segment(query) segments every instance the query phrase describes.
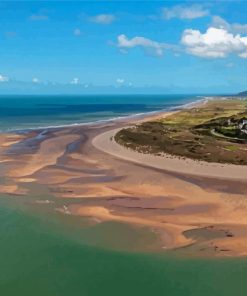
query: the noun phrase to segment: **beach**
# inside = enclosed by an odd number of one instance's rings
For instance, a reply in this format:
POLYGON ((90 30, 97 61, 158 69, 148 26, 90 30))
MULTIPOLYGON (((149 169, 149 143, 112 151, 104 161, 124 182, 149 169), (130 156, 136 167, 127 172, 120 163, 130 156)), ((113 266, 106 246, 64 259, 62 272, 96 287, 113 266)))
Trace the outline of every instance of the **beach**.
POLYGON ((247 1, 176 1, 116 1, 18 1, 8 0, 1 3, 0 131, 0 296, 232 296, 246 296, 247 284, 247 24, 246 18, 247 1))
POLYGON ((146 153, 140 153, 127 148, 118 144, 114 139, 117 132, 121 130, 121 128, 117 128, 97 136, 93 139, 93 145, 97 148, 105 152, 128 161, 134 162, 139 164, 143 164, 150 167, 160 169, 169 172, 181 173, 182 174, 221 179, 228 179, 232 180, 234 179, 243 181, 247 180, 247 166, 243 166, 228 164, 213 163, 209 163, 204 161, 199 161, 181 157, 168 155, 169 154, 158 155, 154 155, 146 153))
POLYGON ((33 193, 32 202, 39 204, 50 204, 54 211, 66 215, 84 217, 93 223, 100 224, 108 221, 127 224, 137 228, 146 227, 156 234, 158 239, 155 244, 144 246, 145 250, 160 251, 171 250, 197 256, 243 256, 247 255, 246 247, 247 237, 246 166, 240 166, 203 163, 196 161, 168 156, 154 156, 131 151, 114 142, 114 135, 117 130, 132 125, 141 121, 154 119, 158 116, 167 116, 172 113, 163 112, 162 114, 153 114, 145 116, 128 118, 91 125, 87 125, 39 130, 33 130, 20 135, 11 134, 1 136, 1 180, 0 193, 20 197, 33 193), (42 186, 55 199, 42 201, 37 196, 37 186, 42 186))

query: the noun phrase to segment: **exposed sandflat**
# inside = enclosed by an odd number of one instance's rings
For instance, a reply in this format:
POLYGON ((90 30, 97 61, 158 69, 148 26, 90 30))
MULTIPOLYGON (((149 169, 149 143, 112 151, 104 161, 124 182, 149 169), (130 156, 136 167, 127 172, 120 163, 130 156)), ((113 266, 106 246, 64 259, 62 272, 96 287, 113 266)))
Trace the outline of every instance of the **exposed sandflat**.
MULTIPOLYGON (((233 165, 224 165, 201 162, 169 156, 158 156, 143 154, 129 150, 116 143, 112 138, 119 129, 152 118, 149 116, 144 118, 132 119, 104 125, 85 127, 62 128, 48 132, 45 137, 40 140, 37 132, 28 133, 23 138, 20 143, 4 146, 0 152, 1 160, 2 183, 0 187, 0 192, 11 196, 31 194, 30 201, 40 205, 49 204, 55 210, 65 214, 82 216, 94 223, 109 221, 131 224, 135 227, 147 227, 157 235, 157 239, 142 248, 152 250, 176 249, 182 247, 182 251, 194 254, 210 254, 218 256, 246 256, 247 226, 247 197, 246 167, 233 165), (50 193, 49 199, 40 200, 40 196, 44 189, 44 194, 50 193), (193 233, 197 234, 202 232, 203 239, 195 239, 193 233), (192 236, 187 236, 188 231, 192 232, 192 236)), ((166 117, 167 113, 161 115, 166 117)))

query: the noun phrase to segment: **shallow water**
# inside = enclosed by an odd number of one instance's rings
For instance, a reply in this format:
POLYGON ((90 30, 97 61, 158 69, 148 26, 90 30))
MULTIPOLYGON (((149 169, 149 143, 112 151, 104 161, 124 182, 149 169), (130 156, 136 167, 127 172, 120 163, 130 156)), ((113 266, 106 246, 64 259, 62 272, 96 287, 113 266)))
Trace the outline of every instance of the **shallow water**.
POLYGON ((167 253, 163 254, 139 252, 135 252, 137 248, 153 239, 152 234, 147 234, 144 230, 133 229, 127 226, 107 225, 92 231, 92 227, 87 229, 82 221, 81 226, 76 218, 59 214, 53 215, 47 210, 37 210, 35 205, 31 210, 23 201, 14 200, 8 197, 0 197, 0 295, 8 296, 17 295, 58 296, 69 295, 108 295, 133 295, 206 296, 210 295, 219 296, 246 295, 247 260, 243 258, 239 259, 199 259, 172 255, 167 253), (115 244, 102 244, 102 240, 115 242, 115 244), (121 230, 121 236, 119 232, 119 226, 121 230), (130 241, 132 247, 128 246, 130 241))
MULTIPOLYGON (((54 207, 61 206, 64 201, 56 199, 54 204, 35 204, 34 199, 45 200, 51 198, 42 186, 35 185, 32 191, 37 192, 35 196, 22 197, 0 196, 0 295, 6 296, 25 295, 45 296, 81 295, 85 296, 112 295, 131 295, 205 296, 219 296, 246 295, 247 259, 225 258, 194 258, 172 252, 153 253, 146 247, 159 243, 156 234, 144 228, 131 227, 120 223, 110 223, 96 224, 85 219, 62 214, 54 211, 54 207)), ((75 97, 70 103, 68 98, 53 99, 43 98, 48 103, 43 102, 41 107, 32 97, 24 104, 22 110, 17 106, 23 104, 19 97, 3 99, 0 104, 1 129, 30 127, 48 125, 73 123, 76 117, 80 122, 107 117, 118 116, 133 113, 152 111, 170 105, 174 105, 182 103, 181 97, 177 102, 160 97, 155 107, 151 107, 151 98, 138 97, 139 103, 132 105, 130 96, 126 103, 126 109, 122 109, 123 96, 119 102, 121 108, 112 102, 113 98, 104 98, 100 111, 90 113, 91 105, 99 99, 91 97, 86 104, 83 98, 79 98, 79 104, 75 97), (67 103, 74 106, 67 109, 67 103), (78 103, 80 107, 78 113, 78 103)), ((185 103, 188 98, 183 98, 185 103)))

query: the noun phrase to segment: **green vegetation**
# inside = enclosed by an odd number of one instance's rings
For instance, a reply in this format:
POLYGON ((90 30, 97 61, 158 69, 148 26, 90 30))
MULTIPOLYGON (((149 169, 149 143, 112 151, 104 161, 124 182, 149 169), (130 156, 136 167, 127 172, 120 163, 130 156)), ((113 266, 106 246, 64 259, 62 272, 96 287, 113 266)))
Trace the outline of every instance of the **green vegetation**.
POLYGON ((200 107, 180 111, 169 116, 155 121, 145 122, 134 127, 121 130, 115 135, 115 140, 120 144, 143 153, 151 153, 158 154, 166 153, 174 155, 212 162, 242 164, 247 165, 247 100, 230 99, 228 100, 218 100, 210 101, 206 104, 200 107))

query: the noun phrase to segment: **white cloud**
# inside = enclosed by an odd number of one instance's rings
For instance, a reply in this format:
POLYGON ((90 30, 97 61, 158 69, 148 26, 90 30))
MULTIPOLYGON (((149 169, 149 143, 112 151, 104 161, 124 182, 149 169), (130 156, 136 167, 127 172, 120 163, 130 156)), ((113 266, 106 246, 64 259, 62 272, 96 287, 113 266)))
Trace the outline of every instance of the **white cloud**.
POLYGON ((9 77, 5 76, 0 74, 0 82, 8 82, 10 80, 9 77))
POLYGON ((212 22, 211 26, 217 28, 222 28, 228 31, 236 34, 239 33, 239 34, 243 34, 247 33, 247 24, 243 24, 235 23, 231 24, 226 21, 226 20, 219 16, 214 16, 213 15, 212 22))
POLYGON ((239 54, 239 57, 244 58, 246 58, 247 60, 247 48, 246 51, 239 54))
POLYGON ((204 34, 197 30, 188 29, 183 32, 181 43, 186 46, 186 51, 190 54, 201 57, 208 58, 225 58, 230 54, 234 53, 243 58, 247 58, 247 37, 243 37, 239 34, 235 34, 229 33, 226 29, 210 27, 204 34))
POLYGON ((78 28, 76 28, 73 32, 74 35, 77 36, 81 36, 82 34, 81 30, 78 28))
POLYGON ((36 84, 40 83, 40 80, 38 78, 34 77, 32 80, 32 82, 36 84))
POLYGON ((202 5, 195 4, 190 6, 178 5, 174 6, 170 8, 163 8, 162 11, 162 18, 169 20, 174 18, 185 19, 192 19, 201 18, 206 16, 210 14, 209 10, 204 8, 202 5))
POLYGON ((43 14, 34 14, 30 16, 30 20, 35 21, 44 21, 49 19, 47 15, 43 14))
POLYGON ((104 24, 110 24, 116 20, 116 17, 114 15, 110 14, 99 14, 101 15, 97 15, 89 18, 90 21, 95 23, 104 24))
POLYGON ((152 53, 158 56, 162 56, 164 54, 164 50, 168 48, 171 48, 171 46, 167 44, 158 42, 144 37, 141 37, 137 36, 131 39, 128 39, 126 35, 123 34, 118 36, 118 42, 117 46, 122 50, 125 50, 130 49, 136 47, 141 47, 148 51, 150 53, 152 53))
POLYGON ((118 84, 122 84, 126 81, 122 78, 117 78, 116 81, 118 84))
POLYGON ((70 84, 74 85, 78 85, 79 83, 79 78, 73 78, 70 83, 70 84))

